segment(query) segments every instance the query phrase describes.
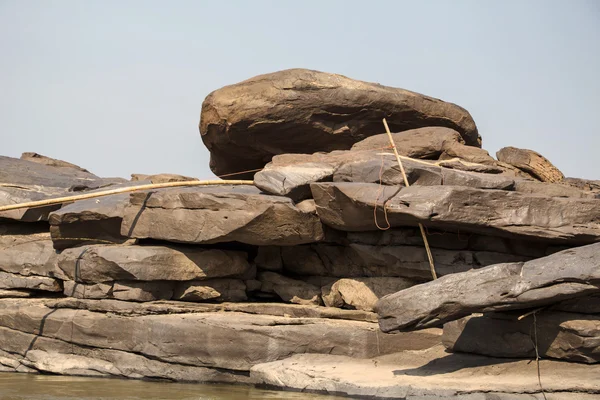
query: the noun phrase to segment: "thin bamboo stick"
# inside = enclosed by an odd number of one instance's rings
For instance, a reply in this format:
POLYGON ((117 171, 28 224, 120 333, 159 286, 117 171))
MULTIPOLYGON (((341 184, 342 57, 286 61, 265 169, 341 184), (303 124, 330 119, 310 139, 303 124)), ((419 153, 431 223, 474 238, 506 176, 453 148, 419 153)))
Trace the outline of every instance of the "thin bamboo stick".
MULTIPOLYGON (((396 158, 401 171, 402 176, 406 187, 409 187, 410 185, 405 172, 400 156, 398 153, 394 140, 387 123, 386 119, 384 117, 383 121, 389 140, 396 158)), ((434 280, 438 278, 435 270, 433 258, 427 238, 426 233, 422 224, 418 223, 425 247, 428 258, 431 273, 434 280)))
POLYGON ((163 188, 174 187, 197 186, 220 185, 253 185, 254 182, 250 180, 206 180, 202 181, 194 181, 170 182, 126 187, 98 192, 78 195, 55 198, 3 206, 0 206, 0 212, 25 208, 31 208, 52 205, 99 197, 137 191, 163 188))

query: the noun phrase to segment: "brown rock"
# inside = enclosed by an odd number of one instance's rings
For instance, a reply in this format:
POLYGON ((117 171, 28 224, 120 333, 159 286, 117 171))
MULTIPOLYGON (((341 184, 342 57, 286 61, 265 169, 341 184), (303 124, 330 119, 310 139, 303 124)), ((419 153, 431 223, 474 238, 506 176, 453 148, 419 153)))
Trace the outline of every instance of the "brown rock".
POLYGON ((383 131, 382 118, 386 117, 391 129, 396 132, 429 126, 443 126, 457 130, 468 145, 481 146, 481 141, 474 122, 467 111, 453 104, 404 90, 353 80, 344 76, 300 69, 292 69, 255 77, 240 83, 222 88, 211 93, 204 101, 201 114, 200 131, 204 142, 211 152, 211 168, 215 174, 220 175, 263 167, 275 154, 290 153, 309 153, 349 148, 360 140, 383 131))
POLYGON ((261 291, 268 293, 276 293, 283 301, 305 305, 317 305, 321 304, 321 292, 319 287, 310 284, 302 281, 286 277, 274 272, 266 271, 258 274, 258 280, 262 282, 261 291))
POLYGON ((24 152, 19 159, 38 163, 49 166, 61 168, 72 168, 84 172, 89 173, 89 171, 78 166, 74 164, 61 160, 52 158, 33 152, 24 152))
POLYGON ((531 150, 514 148, 515 147, 506 147, 499 150, 496 155, 499 161, 512 165, 524 171, 543 182, 549 182, 553 183, 562 181, 564 179, 564 175, 548 160, 537 152, 531 150))

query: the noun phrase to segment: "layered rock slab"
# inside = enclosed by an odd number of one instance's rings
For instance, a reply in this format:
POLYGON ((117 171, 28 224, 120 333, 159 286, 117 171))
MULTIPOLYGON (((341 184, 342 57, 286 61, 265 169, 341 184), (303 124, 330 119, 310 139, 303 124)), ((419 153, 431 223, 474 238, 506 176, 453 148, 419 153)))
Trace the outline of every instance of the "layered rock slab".
POLYGON ((499 161, 512 165, 528 173, 541 181, 554 183, 562 181, 565 178, 561 171, 557 168, 548 160, 540 154, 532 150, 522 149, 511 147, 506 147, 499 150, 496 155, 499 161))
POLYGON ((548 305, 573 298, 600 293, 600 243, 566 250, 546 257, 522 263, 512 263, 500 264, 472 271, 454 274, 386 296, 379 301, 376 307, 379 317, 380 328, 385 332, 414 330, 436 326, 467 316, 472 313, 530 308, 548 305))
POLYGON ((344 76, 302 69, 292 69, 259 76, 212 92, 203 102, 200 125, 200 133, 205 144, 211 152, 211 169, 218 175, 259 168, 265 165, 275 155, 285 153, 308 153, 347 149, 360 140, 383 131, 382 118, 386 117, 392 131, 397 132, 429 126, 442 126, 457 130, 468 145, 480 146, 481 142, 475 123, 467 111, 456 105, 408 91, 350 79, 344 76))
POLYGON ((323 237, 323 227, 317 216, 303 211, 295 206, 290 198, 264 195, 255 186, 241 186, 177 188, 164 189, 148 193, 131 193, 130 204, 126 207, 121 230, 122 235, 135 238, 150 238, 175 242, 204 244, 224 242, 238 242, 255 245, 294 245, 321 241, 323 237))
POLYGON ((323 222, 333 228, 345 231, 377 230, 375 218, 383 222, 386 213, 390 224, 394 227, 424 223, 429 227, 511 237, 518 236, 575 244, 593 243, 600 240, 600 202, 596 199, 550 198, 499 190, 487 190, 453 186, 441 186, 401 187, 359 183, 312 183, 311 188, 319 216, 323 222), (378 210, 374 217, 374 209, 378 210))
POLYGON ((405 351, 368 360, 357 360, 346 357, 316 354, 295 355, 284 360, 257 365, 251 368, 251 377, 257 382, 268 385, 306 391, 320 391, 333 394, 342 394, 358 398, 372 398, 418 400, 544 400, 595 400, 600 392, 600 385, 597 377, 600 373, 600 366, 575 364, 549 360, 540 360, 541 380, 546 393, 541 395, 536 366, 528 360, 509 360, 466 354, 447 354, 442 346, 436 346, 429 349, 420 351, 405 351))
POLYGON ((83 283, 95 283, 125 280, 150 281, 184 281, 228 277, 242 275, 250 269, 246 253, 239 251, 199 248, 192 246, 171 245, 167 246, 126 246, 104 245, 90 245, 65 250, 58 256, 58 265, 68 278, 83 283))
POLYGON ((600 315, 569 313, 544 310, 520 320, 517 314, 491 313, 480 316, 473 316, 450 322, 444 325, 443 343, 448 350, 455 352, 462 352, 480 354, 495 357, 522 358, 536 358, 536 353, 541 357, 547 357, 575 362, 592 363, 600 362, 600 315))
MULTIPOLYGON (((390 336, 382 336, 378 331, 376 324, 365 322, 265 316, 230 312, 212 312, 188 314, 125 316, 82 310, 47 308, 42 301, 2 299, 0 303, 0 330, 8 333, 19 332, 90 348, 107 349, 135 354, 158 361, 182 365, 248 371, 253 365, 285 358, 297 353, 317 353, 336 354, 362 358, 394 352, 404 349, 421 349, 430 347, 439 341, 439 335, 424 332, 390 336)), ((28 349, 36 350, 36 343, 27 342, 18 349, 10 349, 11 352, 24 352, 28 349)), ((10 341, 0 340, 0 350, 7 346, 10 341)))

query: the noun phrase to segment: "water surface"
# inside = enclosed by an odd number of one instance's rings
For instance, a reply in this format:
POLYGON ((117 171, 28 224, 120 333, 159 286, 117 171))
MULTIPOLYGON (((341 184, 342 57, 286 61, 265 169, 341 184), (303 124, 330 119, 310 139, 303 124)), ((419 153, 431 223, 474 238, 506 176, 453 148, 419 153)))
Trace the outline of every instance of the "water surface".
POLYGON ((272 399, 293 400, 307 399, 324 400, 339 400, 343 397, 293 392, 289 392, 257 389, 252 387, 239 385, 193 384, 116 379, 94 378, 18 373, 0 373, 0 400, 61 400, 65 399, 98 400, 141 400, 153 399, 176 400, 244 400, 272 399))

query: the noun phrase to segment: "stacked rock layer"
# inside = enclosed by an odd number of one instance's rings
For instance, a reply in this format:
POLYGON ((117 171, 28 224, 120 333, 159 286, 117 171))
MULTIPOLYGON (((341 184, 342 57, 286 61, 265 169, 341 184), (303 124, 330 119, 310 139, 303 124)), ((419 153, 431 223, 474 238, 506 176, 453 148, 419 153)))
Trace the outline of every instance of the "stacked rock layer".
MULTIPOLYGON (((481 148, 481 138, 469 113, 458 106, 412 92, 352 80, 342 76, 304 70, 291 70, 262 76, 212 92, 203 103, 200 132, 210 152, 213 172, 248 178, 248 169, 258 169, 253 184, 162 188, 0 213, 0 370, 212 382, 234 382, 297 387, 268 367, 306 353, 345 357, 349 360, 370 359, 426 350, 433 362, 442 343, 451 352, 475 353, 484 359, 545 357, 587 364, 580 376, 597 372, 600 359, 600 182, 569 178, 535 151, 506 147, 494 158, 481 148), (411 187, 406 187, 380 119, 387 118, 411 187), (418 225, 424 224, 439 280, 432 281, 427 254, 418 225)), ((0 157, 0 206, 142 184, 194 180, 180 175, 132 175, 132 180, 100 178, 77 165, 26 152, 21 159, 0 157)), ((341 384, 326 389, 309 382, 303 387, 374 396, 395 392, 375 387, 362 393, 341 384)), ((556 383, 555 391, 578 392, 581 387, 577 381, 556 383)), ((494 391, 512 393, 531 392, 531 388, 499 386, 494 391)), ((398 382, 395 387, 414 387, 414 382, 398 382)), ((585 392, 600 391, 593 383, 585 392)), ((430 387, 421 393, 440 394, 430 387)), ((486 391, 473 386, 471 393, 486 391)))

